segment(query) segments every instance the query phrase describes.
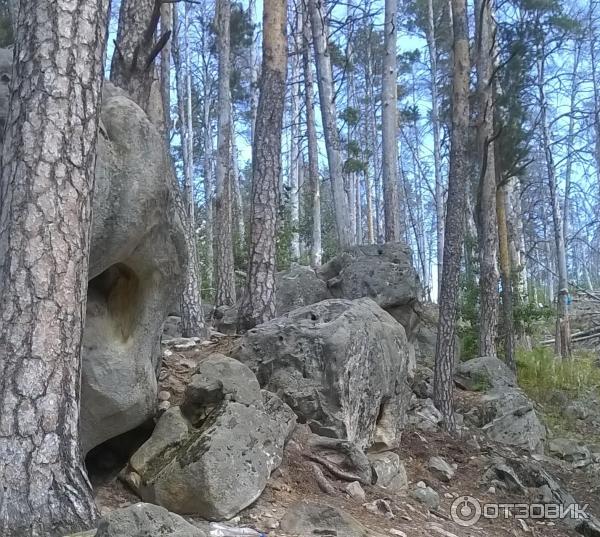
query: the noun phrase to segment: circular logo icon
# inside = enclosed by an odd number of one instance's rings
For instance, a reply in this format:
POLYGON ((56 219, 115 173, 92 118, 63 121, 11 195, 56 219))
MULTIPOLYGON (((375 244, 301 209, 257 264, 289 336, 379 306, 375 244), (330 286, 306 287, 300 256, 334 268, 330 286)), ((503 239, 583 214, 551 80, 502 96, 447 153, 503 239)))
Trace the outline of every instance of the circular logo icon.
POLYGON ((461 496, 454 501, 451 507, 451 516, 454 522, 464 527, 468 527, 472 526, 478 522, 482 515, 482 510, 480 502, 476 499, 470 496, 461 496))

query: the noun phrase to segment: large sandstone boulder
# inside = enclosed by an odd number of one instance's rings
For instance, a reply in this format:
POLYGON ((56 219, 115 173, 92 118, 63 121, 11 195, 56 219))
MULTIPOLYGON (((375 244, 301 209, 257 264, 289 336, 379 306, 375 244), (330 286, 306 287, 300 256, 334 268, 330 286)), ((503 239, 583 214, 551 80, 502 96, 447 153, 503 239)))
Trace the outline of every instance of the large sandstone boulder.
POLYGON ((83 448, 85 452, 106 440, 134 428, 153 416, 156 404, 157 386, 156 375, 160 362, 160 336, 172 297, 179 294, 181 278, 186 261, 182 227, 173 204, 175 183, 162 137, 143 112, 134 102, 107 83, 105 87, 98 144, 98 156, 93 205, 93 221, 90 256, 88 301, 82 353, 82 403, 81 416, 83 448))
POLYGON ((509 388, 515 388, 517 385, 517 379, 515 373, 503 362, 497 358, 491 357, 479 357, 459 364, 456 371, 455 376, 455 381, 467 389, 476 390, 486 390, 492 388, 496 389, 509 388))
POLYGON ((281 529, 289 534, 300 537, 312 535, 335 535, 347 537, 367 537, 374 534, 366 529, 362 524, 345 512, 332 506, 307 502, 300 502, 293 505, 288 509, 281 522, 281 529))
MULTIPOLYGON (((180 283, 186 261, 182 223, 178 219, 174 204, 176 185, 170 161, 164 147, 164 140, 143 111, 123 92, 107 82, 104 86, 97 154, 89 267, 89 290, 82 353, 82 406, 81 410, 82 448, 85 453, 102 442, 136 427, 154 415, 157 390, 156 374, 160 359, 159 337, 173 297, 179 295, 180 283)), ((0 133, 6 121, 8 110, 8 86, 12 72, 12 50, 0 48, 0 133)))
POLYGON ((276 285, 277 291, 276 302, 276 310, 278 315, 282 315, 300 307, 310 305, 328 299, 333 298, 324 280, 319 277, 315 270, 310 267, 295 264, 287 271, 278 272, 276 276, 276 285))
POLYGON ((183 514, 195 514, 211 520, 229 519, 256 500, 262 492, 272 471, 281 463, 285 444, 295 425, 295 418, 291 410, 272 393, 264 399, 255 377, 247 367, 231 358, 216 354, 201 362, 186 392, 184 405, 170 409, 161 417, 151 438, 131 457, 126 475, 129 483, 145 501, 156 503, 172 511, 183 514))
POLYGON ((298 309, 251 330, 242 338, 234 356, 247 365, 255 372, 262 387, 279 395, 298 415, 300 422, 307 423, 317 435, 350 440, 363 450, 375 444, 394 445, 398 443, 409 394, 408 379, 412 371, 407 340, 402 326, 370 299, 365 298, 353 301, 332 299, 298 309))

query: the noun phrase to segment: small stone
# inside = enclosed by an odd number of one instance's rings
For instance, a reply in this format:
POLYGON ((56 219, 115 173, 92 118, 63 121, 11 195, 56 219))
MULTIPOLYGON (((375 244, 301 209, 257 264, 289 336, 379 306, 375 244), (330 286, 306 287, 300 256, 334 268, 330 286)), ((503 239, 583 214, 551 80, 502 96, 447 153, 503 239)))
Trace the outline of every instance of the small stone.
POLYGON ((427 486, 425 482, 423 481, 419 481, 416 485, 417 488, 427 488, 427 486))
POLYGON ((410 496, 414 499, 423 504, 430 510, 434 510, 438 508, 440 504, 440 499, 438 493, 430 487, 426 486, 424 488, 418 486, 410 492, 410 496))
POLYGON ((390 503, 386 500, 382 499, 378 499, 374 501, 362 505, 370 512, 374 514, 382 515, 387 518, 390 519, 396 518, 393 512, 390 503))
POLYGON ((159 413, 163 413, 167 411, 170 407, 171 405, 169 401, 161 401, 158 406, 158 409, 159 413))
POLYGON ((171 396, 170 392, 163 390, 158 393, 158 399, 161 401, 169 401, 171 397, 171 396))
POLYGON ((394 528, 388 530, 388 532, 392 535, 400 537, 407 537, 407 534, 401 530, 393 529, 394 528))
POLYGON ((496 488, 494 486, 490 486, 488 490, 488 493, 492 494, 496 494, 496 488))
POLYGON ((428 468, 432 475, 441 481, 448 482, 454 477, 455 471, 451 465, 447 461, 442 458, 438 456, 434 456, 429 459, 428 464, 428 468))
POLYGON ((358 481, 355 481, 348 484, 345 489, 348 495, 355 499, 360 501, 364 501, 366 496, 365 492, 358 481))

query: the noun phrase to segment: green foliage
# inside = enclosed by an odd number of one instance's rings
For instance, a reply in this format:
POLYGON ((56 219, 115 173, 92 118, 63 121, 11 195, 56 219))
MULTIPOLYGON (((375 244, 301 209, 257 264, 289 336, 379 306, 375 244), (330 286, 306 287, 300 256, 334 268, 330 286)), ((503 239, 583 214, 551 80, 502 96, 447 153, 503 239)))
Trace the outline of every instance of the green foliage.
POLYGON ((529 335, 533 335, 539 332, 539 329, 546 325, 549 320, 554 318, 556 313, 554 308, 548 305, 541 304, 536 304, 532 302, 522 302, 514 305, 513 312, 513 316, 515 328, 518 333, 529 335))
POLYGON ((360 111, 356 108, 352 107, 348 107, 340 113, 340 119, 344 122, 351 126, 355 126, 359 124, 360 118, 360 111))
POLYGON ((551 348, 543 347, 527 351, 518 351, 517 356, 517 366, 519 383, 525 391, 537 400, 543 402, 550 402, 553 395, 558 391, 564 392, 572 396, 577 396, 593 391, 600 395, 600 369, 595 361, 594 356, 590 353, 581 352, 576 354, 569 360, 562 360, 554 356, 551 348))

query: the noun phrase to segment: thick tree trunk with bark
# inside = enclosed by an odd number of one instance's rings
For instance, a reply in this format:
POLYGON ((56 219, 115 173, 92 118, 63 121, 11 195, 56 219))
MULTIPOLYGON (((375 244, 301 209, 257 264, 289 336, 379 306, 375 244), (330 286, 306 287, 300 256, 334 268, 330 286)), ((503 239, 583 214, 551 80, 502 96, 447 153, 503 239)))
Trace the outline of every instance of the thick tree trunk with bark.
POLYGON ((264 0, 263 9, 263 59, 260 83, 260 91, 252 158, 253 166, 251 204, 249 265, 248 271, 247 288, 240 314, 240 324, 246 329, 269 320, 275 316, 275 274, 277 217, 280 199, 281 147, 287 66, 287 45, 286 34, 287 0, 264 0))
POLYGON ((397 0, 385 0, 384 46, 385 52, 383 63, 382 92, 382 115, 383 193, 384 203, 385 237, 386 242, 395 242, 400 240, 400 216, 397 167, 398 167, 398 143, 397 136, 398 130, 397 97, 397 0))
POLYGON ((438 332, 434 371, 434 402, 443 415, 446 428, 450 431, 454 431, 456 427, 454 412, 453 391, 454 387, 453 376, 456 347, 459 283, 465 224, 468 171, 467 143, 469 124, 469 74, 470 68, 468 26, 466 8, 466 0, 452 0, 453 28, 453 66, 452 113, 452 130, 450 160, 450 168, 446 217, 444 251, 438 332))
POLYGON ((497 268, 498 228, 496 214, 496 177, 494 133, 493 58, 495 33, 493 19, 493 0, 476 0, 475 5, 477 34, 476 38, 477 46, 477 91, 478 95, 477 144, 479 159, 479 179, 477 205, 477 228, 480 275, 479 281, 480 289, 479 349, 479 356, 497 357, 496 345, 498 318, 498 273, 497 268))
MULTIPOLYGON (((258 83, 259 69, 257 61, 257 33, 255 28, 253 27, 252 34, 252 40, 250 52, 251 87, 250 103, 251 117, 251 137, 250 142, 253 143, 255 131, 255 127, 258 104, 258 83)), ((254 27, 256 14, 256 0, 249 0, 248 7, 248 17, 250 22, 254 27)))
POLYGON ((311 21, 315 53, 321 113, 329 168, 329 173, 332 191, 337 232, 340 246, 344 248, 352 244, 353 229, 351 228, 349 207, 347 200, 344 182, 342 156, 340 138, 336 122, 337 118, 333 82, 332 66, 328 42, 327 12, 324 0, 308 0, 308 4, 311 21))
POLYGON ((152 86, 156 79, 155 60, 170 37, 170 32, 163 33, 159 40, 155 42, 154 36, 160 19, 162 4, 160 0, 122 0, 120 9, 118 30, 111 67, 110 80, 117 86, 127 91, 136 103, 147 112, 150 112, 152 86))
POLYGON ((292 29, 292 45, 293 55, 291 59, 291 107, 290 111, 291 133, 290 168, 289 172, 290 205, 292 234, 291 243, 291 260, 296 263, 300 257, 300 240, 299 236, 300 216, 299 209, 300 205, 299 200, 300 151, 301 142, 300 137, 300 103, 301 99, 300 84, 300 77, 302 57, 302 14, 300 10, 295 13, 292 29))
POLYGON ((321 208, 320 195, 320 181, 318 155, 318 142, 315 119, 314 106, 314 89, 312 65, 310 51, 310 45, 312 40, 311 25, 306 5, 307 0, 303 0, 303 68, 305 89, 304 93, 305 99, 306 129, 308 161, 308 171, 311 196, 311 208, 312 216, 311 266, 315 268, 321 266, 322 260, 321 208))
POLYGON ((44 2, 22 0, 16 25, 15 63, 5 141, 2 156, 2 178, 0 182, 0 409, 0 532, 3 537, 51 537, 90 527, 96 516, 96 510, 80 452, 78 427, 81 367, 80 354, 86 306, 91 210, 109 0, 59 0, 44 2))
POLYGON ((231 110, 230 71, 230 25, 231 7, 230 0, 217 0, 217 46, 219 61, 218 136, 216 175, 215 216, 216 240, 216 306, 235 305, 236 299, 233 247, 232 214, 231 161, 231 110))

